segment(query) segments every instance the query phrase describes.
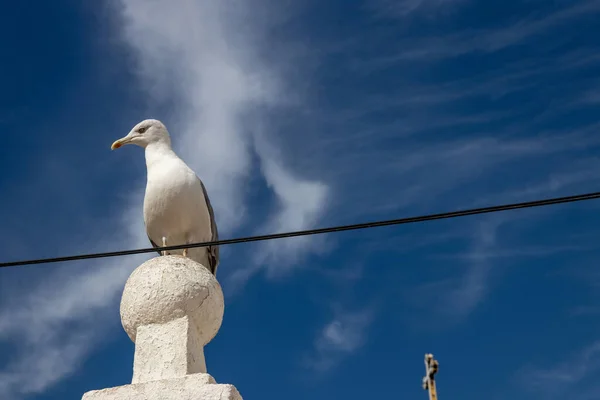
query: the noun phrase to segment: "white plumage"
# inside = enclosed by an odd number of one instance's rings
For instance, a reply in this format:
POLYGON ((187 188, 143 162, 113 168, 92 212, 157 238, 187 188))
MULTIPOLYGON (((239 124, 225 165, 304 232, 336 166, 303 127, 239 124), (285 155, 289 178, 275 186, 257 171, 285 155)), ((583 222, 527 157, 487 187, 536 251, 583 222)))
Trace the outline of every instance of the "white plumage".
MULTIPOLYGON (((144 148, 147 168, 147 182, 143 208, 144 220, 149 239, 154 247, 177 245, 218 240, 218 232, 212 207, 203 183, 194 172, 171 148, 170 136, 164 124, 157 120, 149 119, 138 123, 127 136, 114 142, 111 148, 115 149, 127 144, 134 144, 144 148)), ((204 265, 215 275, 219 260, 219 250, 217 246, 170 251, 169 254, 182 254, 204 265)))

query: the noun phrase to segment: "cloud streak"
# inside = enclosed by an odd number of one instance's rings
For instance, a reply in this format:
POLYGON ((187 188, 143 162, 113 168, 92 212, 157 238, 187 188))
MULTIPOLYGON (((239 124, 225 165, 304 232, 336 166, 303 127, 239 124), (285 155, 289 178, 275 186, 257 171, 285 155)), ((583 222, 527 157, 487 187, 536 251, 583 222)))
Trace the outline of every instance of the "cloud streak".
POLYGON ((372 307, 359 310, 354 310, 340 309, 335 312, 333 318, 326 324, 323 327, 317 336, 314 343, 314 350, 313 354, 305 359, 305 366, 317 372, 327 372, 336 366, 341 360, 357 351, 367 342, 368 330, 375 316, 372 307))
MULTIPOLYGON (((26 295, 16 292, 5 301, 0 312, 0 340, 16 343, 14 357, 3 366, 0 375, 0 396, 4 399, 19 399, 29 395, 41 393, 76 372, 87 357, 106 341, 116 326, 118 303, 123 286, 132 269, 143 260, 146 256, 136 256, 126 259, 114 259, 88 263, 75 273, 73 267, 62 267, 28 289, 26 295)), ((133 247, 145 246, 146 239, 141 222, 122 225, 123 233, 114 235, 133 247)), ((124 220, 131 223, 138 213, 128 216, 124 214, 124 220)))
POLYGON ((489 218, 476 225, 469 236, 470 244, 466 252, 467 260, 462 273, 455 276, 434 280, 424 284, 409 292, 409 302, 418 309, 427 310, 436 314, 438 323, 442 323, 447 326, 453 326, 465 320, 484 300, 490 289, 490 280, 494 272, 493 258, 486 256, 487 252, 493 251, 498 244, 497 235, 499 229, 506 221, 501 218, 489 218), (422 293, 436 293, 436 296, 423 296, 422 293))
MULTIPOLYGON (((586 381, 600 370, 600 364, 598 355, 600 354, 600 340, 581 349, 564 360, 554 365, 547 367, 541 367, 527 366, 521 369, 517 375, 517 380, 525 387, 532 391, 544 394, 553 398, 560 397, 569 392, 570 396, 574 393, 585 393, 586 381)), ((581 396, 572 396, 578 398, 581 396)))
POLYGON ((369 5, 375 14, 377 16, 381 18, 404 18, 414 13, 425 10, 428 11, 439 9, 439 8, 455 6, 465 1, 463 0, 370 0, 369 5))
MULTIPOLYGON (((600 12, 600 2, 596 0, 585 0, 559 9, 540 18, 523 19, 501 28, 491 29, 465 30, 452 34, 447 34, 442 37, 422 37, 417 40, 401 41, 400 50, 390 55, 378 58, 375 62, 381 67, 400 62, 434 61, 477 52, 484 53, 493 53, 507 48, 544 34, 549 30, 574 19, 584 17, 600 12)), ((422 2, 412 2, 413 8, 420 6, 422 2)), ((407 11, 399 14, 406 15, 407 11)))
MULTIPOLYGON (((597 161, 588 154, 600 145, 597 123, 548 129, 536 125, 565 111, 561 101, 545 108, 546 116, 533 115, 525 101, 502 106, 492 101, 565 80, 563 75, 598 65, 599 56, 577 48, 558 58, 553 54, 493 67, 470 77, 455 77, 445 82, 421 82, 404 73, 403 66, 436 62, 471 53, 492 54, 546 33, 552 28, 600 10, 599 1, 582 2, 538 19, 525 19, 498 29, 461 31, 440 37, 421 37, 401 40, 400 46, 363 63, 344 82, 320 82, 318 96, 330 91, 347 103, 320 98, 316 104, 306 104, 286 74, 291 68, 268 48, 269 22, 272 4, 208 0, 182 1, 175 8, 169 0, 115 0, 113 12, 122 41, 135 53, 135 71, 149 107, 169 105, 166 119, 177 150, 207 184, 223 238, 243 232, 260 233, 307 229, 326 220, 345 223, 402 213, 451 209, 489 200, 520 198, 572 188, 582 188, 597 181, 597 161), (368 74, 387 68, 403 79, 382 84, 368 74), (292 130, 280 134, 274 120, 295 110, 292 130), (349 94, 332 92, 350 86, 349 94), (517 179, 521 190, 508 187, 517 179), (476 109, 467 105, 477 101, 476 109)), ((129 270, 116 260, 73 274, 66 267, 4 305, 0 313, 0 340, 23 344, 0 371, 0 398, 41 392, 71 375, 116 324, 115 309, 129 270)), ((460 256, 466 263, 460 275, 431 282, 444 294, 439 313, 454 321, 464 320, 486 299, 494 272, 494 259, 523 253, 505 251, 496 234, 505 222, 487 219, 470 234, 468 251, 460 256)), ((374 316, 372 309, 338 309, 317 334, 306 366, 316 371, 327 371, 365 345, 374 316)), ((249 266, 223 272, 240 285, 262 269, 271 277, 294 270, 307 254, 326 251, 325 243, 316 238, 300 238, 257 245, 249 266)), ((139 212, 143 190, 137 186, 131 195, 121 199, 124 212, 101 226, 107 231, 124 233, 118 238, 125 248, 148 245, 139 212)), ((401 15, 442 1, 409 1, 401 3, 401 15)), ((349 69, 326 66, 338 78, 349 69)), ((360 272, 344 271, 350 280, 359 280, 360 272)), ((539 256, 545 249, 529 248, 531 256, 539 256)), ((125 265, 134 266, 139 259, 128 259, 125 265)), ((586 99, 594 99, 592 90, 586 99)))
MULTIPOLYGON (((281 103, 277 69, 257 61, 258 44, 249 39, 262 34, 247 22, 253 20, 253 6, 234 7, 234 2, 205 0, 181 2, 177 8, 168 1, 123 0, 113 2, 115 22, 124 41, 137 54, 135 69, 149 98, 146 104, 174 104, 176 110, 165 119, 171 131, 176 148, 207 184, 222 233, 228 235, 240 230, 249 219, 247 188, 260 172, 277 201, 277 208, 268 210, 268 220, 261 229, 291 230, 308 228, 323 211, 329 191, 327 183, 306 178, 285 164, 285 158, 275 156, 274 148, 254 139, 260 124, 253 123, 264 118, 266 114, 255 110, 281 103), (252 160, 258 156, 258 165, 252 160)), ((35 286, 5 302, 0 313, 0 340, 19 344, 0 372, 0 398, 19 399, 30 394, 40 393, 71 375, 117 325, 115 312, 123 285, 132 268, 124 267, 121 258, 107 262, 89 263, 83 273, 64 267, 35 286)), ((125 247, 138 248, 148 246, 140 211, 144 189, 139 185, 128 195, 120 198, 120 213, 117 218, 100 223, 93 221, 98 229, 113 232, 111 243, 116 239, 125 247)), ((311 250, 311 241, 292 241, 283 246, 263 245, 263 259, 257 259, 252 274, 273 260, 287 260, 291 265, 311 250)), ((125 265, 134 267, 146 257, 128 258, 125 265)), ((103 240, 92 247, 104 249, 106 244, 103 240)), ((267 143, 271 132, 263 131, 267 143)))
MULTIPOLYGON (((172 98, 181 110, 171 116, 175 146, 205 182, 212 200, 221 232, 229 234, 243 227, 248 219, 247 191, 251 182, 256 182, 255 174, 260 172, 279 203, 261 230, 274 229, 278 231, 305 229, 311 226, 324 210, 329 189, 327 183, 303 177, 285 165, 285 158, 274 156, 267 119, 267 109, 287 102, 283 93, 287 88, 279 68, 272 63, 268 65, 258 58, 262 44, 248 40, 263 35, 258 25, 252 24, 254 7, 235 2, 210 0, 182 2, 182 7, 173 7, 169 1, 154 1, 128 0, 122 2, 123 32, 127 42, 136 52, 143 86, 153 88, 150 92, 156 102, 172 98), (253 156, 258 156, 259 168, 253 163, 253 156), (161 15, 160 24, 156 23, 155 15, 161 15), (178 82, 174 88, 169 88, 169 82, 178 82), (239 35, 239 26, 245 34, 239 35)), ((265 245, 256 260, 265 266, 269 261, 287 259, 292 263, 299 259, 299 255, 310 251, 309 240, 291 240, 281 246, 265 245)))

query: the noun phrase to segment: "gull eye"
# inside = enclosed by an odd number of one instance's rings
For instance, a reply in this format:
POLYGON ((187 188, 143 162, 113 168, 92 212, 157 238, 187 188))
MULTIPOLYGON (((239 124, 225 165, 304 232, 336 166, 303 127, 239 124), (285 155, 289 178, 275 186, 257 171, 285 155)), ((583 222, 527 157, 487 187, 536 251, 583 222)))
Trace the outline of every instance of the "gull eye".
POLYGON ((148 129, 145 127, 141 127, 136 131, 139 133, 143 133, 148 129))

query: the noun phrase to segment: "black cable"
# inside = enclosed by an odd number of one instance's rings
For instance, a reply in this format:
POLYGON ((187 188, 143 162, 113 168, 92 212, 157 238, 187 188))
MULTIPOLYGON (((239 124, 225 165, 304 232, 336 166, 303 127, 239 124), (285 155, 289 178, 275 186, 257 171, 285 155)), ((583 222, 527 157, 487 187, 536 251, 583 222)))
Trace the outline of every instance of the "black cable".
POLYGON ((528 208, 590 200, 600 198, 600 192, 583 194, 525 202, 456 211, 412 217, 355 224, 282 233, 246 237, 207 242, 151 248, 136 249, 101 253, 97 253, 51 258, 0 263, 0 268, 38 264, 71 261, 87 259, 101 258, 148 253, 159 251, 179 250, 185 248, 191 248, 261 241, 345 231, 421 222, 459 217, 528 208))

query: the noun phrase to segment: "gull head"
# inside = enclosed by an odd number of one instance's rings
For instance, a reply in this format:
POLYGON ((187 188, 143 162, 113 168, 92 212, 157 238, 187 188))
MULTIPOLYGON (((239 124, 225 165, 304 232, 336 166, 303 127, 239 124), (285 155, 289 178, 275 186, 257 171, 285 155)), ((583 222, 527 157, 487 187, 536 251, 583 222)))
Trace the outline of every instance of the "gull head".
POLYGON ((170 146, 170 136, 166 127, 161 121, 153 119, 147 119, 135 125, 129 133, 124 137, 115 141, 110 148, 114 150, 128 144, 133 144, 145 148, 150 144, 159 143, 163 143, 170 146))

